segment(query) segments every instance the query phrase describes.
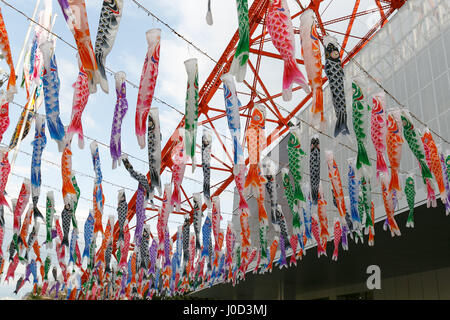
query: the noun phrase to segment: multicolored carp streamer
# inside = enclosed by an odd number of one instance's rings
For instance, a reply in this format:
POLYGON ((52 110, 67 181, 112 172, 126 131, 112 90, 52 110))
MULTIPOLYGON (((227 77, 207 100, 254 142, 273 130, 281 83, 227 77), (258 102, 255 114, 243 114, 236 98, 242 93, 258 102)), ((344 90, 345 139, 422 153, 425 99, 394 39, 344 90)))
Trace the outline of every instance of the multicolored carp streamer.
POLYGON ((208 208, 212 208, 211 207, 210 182, 211 169, 210 167, 211 159, 212 137, 210 131, 204 128, 202 139, 202 160, 203 182, 203 194, 205 202, 208 208))
POLYGON ((282 90, 282 97, 284 101, 290 101, 292 98, 292 87, 294 82, 300 85, 306 93, 310 93, 310 89, 307 81, 302 73, 299 69, 295 57, 295 40, 290 11, 286 0, 275 0, 270 2, 266 19, 266 26, 271 38, 273 44, 280 54, 284 62, 284 66, 282 90))
POLYGON ((16 83, 16 79, 14 65, 8 36, 1 9, 0 12, 0 50, 2 55, 5 59, 10 69, 10 73, 7 88, 7 101, 10 102, 12 101, 15 93, 17 93, 16 83))
POLYGON ((97 90, 97 84, 100 83, 100 75, 91 40, 86 8, 85 0, 58 0, 64 16, 70 30, 73 34, 76 44, 81 63, 88 76, 89 88, 90 93, 95 93, 97 90))
POLYGON ((45 220, 46 224, 46 238, 45 242, 47 249, 52 248, 53 244, 52 245, 53 235, 53 229, 54 213, 56 212, 54 206, 54 195, 53 191, 48 191, 46 197, 46 216, 45 220))
POLYGON ((323 245, 325 244, 320 236, 320 228, 318 220, 320 220, 319 219, 316 214, 311 215, 312 225, 312 233, 317 244, 317 251, 319 259, 321 255, 325 255, 326 257, 326 250, 323 245))
POLYGON ((44 73, 42 78, 45 101, 45 105, 47 125, 51 138, 57 142, 59 151, 60 151, 64 148, 63 141, 65 134, 64 126, 60 118, 59 99, 60 81, 58 75, 58 70, 55 55, 53 52, 53 43, 49 41, 42 43, 40 47, 43 56, 44 64, 44 73))
POLYGON ((353 127, 356 137, 358 150, 357 154, 356 163, 356 167, 358 170, 362 168, 362 165, 371 166, 369 158, 366 150, 365 143, 367 134, 366 133, 365 124, 364 120, 368 111, 369 106, 366 104, 364 95, 358 83, 354 81, 352 84, 353 95, 352 110, 353 127))
POLYGON ((391 178, 388 191, 390 192, 393 190, 401 191, 400 184, 398 173, 402 152, 402 146, 404 142, 401 131, 401 125, 399 125, 399 119, 397 118, 397 114, 389 113, 387 116, 387 132, 386 139, 387 153, 391 169, 391 178))
POLYGON ((317 119, 324 122, 323 101, 322 76, 322 62, 320 46, 320 40, 317 31, 314 11, 308 8, 300 17, 300 30, 301 50, 310 86, 312 90, 312 105, 311 109, 313 116, 313 121, 317 121, 317 119))
POLYGON ((267 265, 266 270, 262 271, 264 272, 267 271, 272 272, 273 267, 273 263, 277 249, 279 245, 279 237, 277 236, 275 236, 273 241, 269 249, 270 255, 269 262, 267 265))
MULTIPOLYGON (((294 192, 292 186, 290 182, 289 171, 287 168, 282 168, 281 173, 281 178, 283 182, 284 193, 289 205, 292 216, 292 232, 295 239, 300 245, 302 248, 301 233, 301 220, 299 212, 300 207, 294 200, 294 192)), ((276 218, 277 224, 279 224, 278 217, 280 213, 278 209, 276 218)))
POLYGON ((318 199, 317 212, 318 221, 320 229, 320 238, 323 244, 325 250, 326 250, 326 246, 328 239, 329 241, 330 234, 328 228, 328 215, 326 210, 327 202, 325 199, 322 186, 322 182, 319 185, 318 199))
POLYGON ((288 151, 289 170, 293 178, 294 184, 294 192, 293 194, 296 205, 300 205, 300 201, 306 201, 302 191, 301 186, 302 175, 301 166, 301 161, 306 154, 301 147, 300 138, 300 127, 290 127, 290 134, 287 147, 288 151))
POLYGON ((16 126, 15 127, 14 132, 10 140, 9 149, 14 149, 18 145, 20 133, 22 130, 22 138, 19 140, 22 141, 27 136, 31 128, 31 123, 34 117, 35 112, 36 108, 36 94, 32 98, 32 105, 28 109, 28 115, 27 112, 27 108, 24 108, 21 113, 20 117, 16 126))
POLYGON ((249 169, 245 181, 244 187, 247 194, 253 193, 255 195, 259 195, 261 187, 266 181, 261 172, 261 152, 266 148, 265 125, 265 116, 266 114, 264 105, 258 105, 253 109, 249 125, 247 130, 245 136, 247 142, 249 158, 249 169))
POLYGON ((19 254, 19 234, 21 223, 21 217, 28 203, 31 192, 31 183, 29 179, 25 178, 21 187, 19 195, 17 199, 12 199, 13 207, 13 235, 12 242, 16 250, 19 254))
POLYGON ((265 184, 265 189, 267 192, 270 204, 271 219, 272 223, 276 223, 277 198, 277 194, 276 181, 275 181, 278 168, 277 164, 269 158, 265 158, 262 162, 262 173, 267 181, 265 184))
POLYGON ((35 121, 35 134, 33 142, 32 141, 33 148, 31 164, 31 194, 33 205, 34 219, 40 218, 44 221, 44 218, 37 206, 38 200, 40 195, 41 179, 41 161, 43 149, 44 149, 47 142, 45 134, 45 120, 43 116, 37 114, 35 121))
POLYGON ((145 191, 146 198, 148 199, 150 194, 151 194, 151 189, 148 180, 147 176, 143 174, 136 171, 133 167, 128 159, 128 157, 126 154, 122 154, 121 160, 124 165, 125 169, 127 170, 131 177, 137 180, 138 184, 142 185, 142 186, 145 191))
POLYGON ((246 74, 247 63, 249 56, 249 41, 250 43, 249 34, 250 30, 249 29, 248 0, 236 0, 238 19, 239 40, 234 56, 233 60, 230 67, 230 73, 235 76, 237 82, 243 82, 246 74))
POLYGON ((73 99, 71 119, 69 126, 67 130, 67 135, 66 139, 71 140, 73 135, 76 133, 78 134, 78 145, 80 149, 84 149, 84 139, 82 123, 81 117, 84 110, 86 106, 90 94, 88 86, 88 78, 87 74, 84 70, 80 62, 79 63, 79 73, 76 81, 73 85, 74 90, 73 99))
POLYGON ((403 134, 406 141, 411 151, 418 161, 423 181, 427 188, 427 205, 429 208, 431 204, 435 205, 435 199, 434 190, 429 180, 432 179, 432 174, 427 164, 425 155, 424 148, 420 142, 420 137, 416 129, 408 112, 402 109, 401 118, 403 129, 403 134))
POLYGON ((93 211, 89 209, 89 213, 88 217, 85 222, 84 227, 84 237, 85 245, 82 257, 84 260, 85 256, 89 262, 90 258, 90 249, 91 243, 93 239, 94 233, 94 227, 95 221, 93 213, 93 211))
POLYGON ((334 221, 334 251, 333 253, 332 260, 337 261, 338 257, 339 243, 340 245, 342 234, 342 229, 340 219, 336 217, 334 221))
POLYGON ((138 187, 136 197, 136 224, 135 235, 134 239, 135 243, 140 243, 141 238, 142 236, 143 228, 145 220, 145 211, 146 203, 145 194, 145 190, 142 184, 138 184, 138 187))
POLYGON ((293 214, 295 213, 293 212, 298 210, 296 206, 294 206, 294 193, 289 174, 289 169, 287 168, 282 168, 281 171, 283 185, 284 191, 284 195, 287 200, 289 206, 292 214, 293 214))
POLYGON ((370 230, 374 229, 374 222, 371 216, 371 210, 372 196, 371 194, 372 190, 370 178, 368 176, 362 175, 359 182, 360 183, 361 197, 361 202, 362 210, 359 211, 363 217, 362 221, 365 221, 365 234, 368 234, 370 230))
MULTIPOLYGON (((164 254, 164 248, 163 248, 165 232, 167 225, 169 215, 173 208, 170 201, 172 193, 171 186, 170 184, 165 184, 164 187, 163 201, 162 206, 158 209, 157 231, 159 243, 158 246, 158 258, 164 254)), ((189 244, 189 234, 186 235, 183 231, 183 239, 189 244)), ((187 230, 189 231, 189 227, 187 230)))
POLYGON ((160 196, 162 192, 160 175, 161 167, 161 136, 159 116, 159 109, 155 107, 150 110, 148 117, 148 154, 149 164, 150 186, 151 189, 150 200, 152 200, 154 195, 154 190, 157 189, 160 196))
POLYGON ((128 104, 126 96, 126 75, 124 71, 120 71, 115 74, 116 93, 117 97, 112 123, 110 145, 110 152, 112 160, 112 169, 114 169, 121 164, 120 158, 122 154, 121 143, 121 136, 122 122, 127 112, 128 108, 128 104))
POLYGON ((0 271, 4 270, 3 269, 4 256, 2 247, 5 234, 5 226, 4 211, 4 207, 2 206, 0 206, 0 266, 0 271))
POLYGON ((93 141, 90 146, 94 171, 95 175, 94 183, 93 196, 93 201, 94 221, 95 219, 94 228, 94 235, 98 232, 103 233, 102 218, 103 214, 103 210, 105 199, 103 194, 102 181, 103 177, 101 169, 100 159, 97 141, 93 141))
POLYGON ((264 206, 265 194, 263 185, 268 182, 264 177, 261 170, 261 154, 266 145, 265 128, 265 109, 262 105, 258 105, 253 109, 249 125, 246 134, 247 145, 249 150, 249 169, 245 181, 244 187, 247 194, 253 193, 257 197, 259 222, 259 230, 261 262, 264 266, 267 262, 268 256, 267 232, 269 227, 267 214, 264 206))
POLYGON ((376 165, 376 173, 377 179, 381 173, 388 173, 388 170, 384 156, 386 149, 387 125, 386 127, 387 118, 385 110, 385 99, 384 95, 377 95, 373 97, 373 105, 371 111, 371 136, 372 140, 376 153, 377 158, 376 165))
POLYGON ((148 47, 144 63, 142 70, 136 107, 135 124, 135 130, 138 142, 141 149, 145 148, 145 135, 147 127, 146 125, 147 117, 151 107, 154 92, 158 75, 159 58, 161 35, 161 29, 151 29, 146 32, 146 38, 148 47))
POLYGON ((108 85, 105 68, 105 63, 107 55, 111 52, 119 27, 123 11, 123 0, 104 0, 101 9, 94 51, 100 77, 98 78, 100 86, 105 93, 109 93, 108 85))
POLYGON ((202 201, 200 193, 199 194, 198 192, 193 194, 193 223, 194 231, 196 242, 196 252, 200 251, 201 247, 200 242, 200 230, 202 218, 202 201))
MULTIPOLYGON (((211 241, 211 231, 214 218, 213 219, 212 214, 213 213, 209 212, 205 219, 202 229, 202 249, 200 257, 202 261, 206 258, 210 259, 209 252, 209 245, 211 241)), ((187 215, 187 219, 189 219, 189 215, 187 215)), ((186 221, 186 216, 185 219, 186 221)))
POLYGON ((64 205, 64 208, 61 214, 62 221, 63 235, 63 239, 61 244, 65 246, 69 246, 69 238, 70 226, 72 221, 73 209, 72 204, 68 203, 64 205))
POLYGON ((305 183, 303 186, 304 186, 304 190, 306 190, 305 194, 307 195, 307 205, 302 208, 305 225, 305 235, 308 239, 312 239, 311 222, 312 209, 313 205, 311 198, 311 194, 309 185, 305 183))
POLYGON ((19 250, 18 248, 19 256, 20 260, 23 261, 24 253, 23 251, 27 248, 27 241, 26 237, 28 233, 29 227, 31 223, 32 219, 33 209, 32 211, 31 205, 28 209, 26 214, 22 222, 22 224, 19 235, 18 240, 19 250))
POLYGON ((2 141, 3 137, 3 135, 9 126, 10 122, 9 113, 9 103, 5 101, 0 96, 0 142, 2 141))
POLYGON ((362 222, 360 217, 360 213, 358 207, 359 185, 356 175, 355 158, 350 158, 352 159, 348 159, 348 182, 350 210, 352 224, 353 228, 351 231, 359 231, 362 225, 362 222))
POLYGON ((224 90, 224 96, 228 125, 233 142, 233 155, 234 173, 237 174, 237 166, 244 164, 244 155, 242 146, 240 142, 241 134, 239 109, 242 105, 237 96, 235 83, 231 73, 227 73, 223 75, 222 74, 221 78, 224 90))
POLYGON ((66 144, 66 145, 62 153, 61 158, 61 166, 62 188, 62 193, 64 204, 68 204, 72 207, 74 202, 76 201, 76 191, 73 185, 72 176, 72 154, 70 142, 66 144))
POLYGON ((347 112, 344 80, 345 74, 342 65, 339 49, 339 45, 337 39, 329 35, 323 37, 323 41, 325 52, 325 61, 324 70, 327 76, 329 82, 333 105, 336 117, 336 122, 334 132, 334 137, 336 137, 340 134, 346 135, 350 134, 347 124, 347 112))
POLYGON ((250 209, 244 195, 244 188, 246 169, 244 165, 240 165, 238 170, 238 174, 234 174, 234 178, 239 197, 239 205, 238 205, 240 225, 241 225, 241 231, 242 253, 243 257, 242 259, 243 267, 247 268, 249 250, 251 245, 250 230, 249 221, 250 209))
POLYGON ((334 197, 341 221, 339 228, 342 224, 346 224, 345 215, 346 217, 346 208, 343 189, 340 175, 338 166, 335 160, 333 151, 327 150, 325 152, 328 169, 329 177, 331 182, 333 193, 333 197, 334 197))
POLYGON ((409 209, 409 212, 407 220, 406 227, 409 227, 414 228, 414 209, 416 192, 415 189, 415 185, 414 176, 411 174, 409 174, 406 179, 405 184, 404 191, 408 205, 409 209))
POLYGON ((172 171, 172 175, 173 191, 171 195, 170 203, 173 208, 174 206, 176 211, 180 211, 181 199, 181 184, 184 177, 185 170, 186 166, 187 158, 185 151, 185 131, 183 128, 179 128, 178 133, 178 137, 172 150, 172 158, 173 164, 172 171))
MULTIPOLYGON (((278 204, 276 210, 276 222, 277 230, 279 227, 280 236, 280 240, 284 243, 284 247, 287 251, 291 246, 289 241, 289 237, 287 225, 286 221, 281 205, 278 204)), ((297 236, 300 236, 299 232, 298 234, 297 232, 297 236)))
POLYGON ((79 200, 81 192, 77 182, 76 179, 76 178, 73 174, 72 179, 72 183, 76 192, 76 198, 73 204, 73 208, 72 223, 74 227, 74 228, 78 228, 77 224, 76 215, 75 215, 79 200))
POLYGON ((445 200, 444 202, 446 210, 446 215, 450 215, 450 186, 449 173, 447 172, 447 168, 445 158, 443 153, 439 151, 439 156, 441 164, 443 177, 443 181, 445 188, 445 200))
POLYGON ((197 125, 199 114, 199 100, 198 67, 197 58, 193 58, 187 60, 184 62, 187 74, 187 88, 185 102, 185 117, 184 121, 185 135, 185 154, 192 159, 192 172, 194 172, 196 168, 195 150, 196 146, 197 125))
POLYGON ((426 162, 435 179, 437 183, 441 198, 442 203, 445 204, 446 202, 446 194, 443 176, 442 167, 437 146, 429 129, 426 127, 421 138, 424 147, 426 162))
MULTIPOLYGON (((396 236, 394 235, 400 236, 401 234, 398 226, 396 221, 394 217, 394 206, 392 197, 392 193, 388 192, 388 184, 389 178, 387 174, 381 172, 380 176, 380 180, 382 192, 382 196, 385 209, 387 217, 389 227, 392 236, 396 236)), ((372 219, 372 223, 374 223, 373 218, 372 219)), ((373 228, 372 231, 373 233, 373 228)))
POLYGON ((311 140, 310 149, 310 186, 312 203, 317 205, 319 188, 320 178, 320 143, 318 135, 314 135, 311 140))
MULTIPOLYGON (((450 153, 448 150, 446 153, 447 155, 445 159, 445 164, 447 176, 449 180, 449 184, 450 182, 450 153)), ((0 155, 1 153, 1 148, 0 150, 0 155)), ((447 192, 450 194, 450 191, 447 192)))
POLYGON ((118 204, 117 208, 118 220, 119 232, 118 237, 118 241, 119 243, 124 241, 124 227, 128 222, 127 223, 128 206, 126 200, 126 196, 125 191, 126 190, 122 189, 118 191, 118 204))

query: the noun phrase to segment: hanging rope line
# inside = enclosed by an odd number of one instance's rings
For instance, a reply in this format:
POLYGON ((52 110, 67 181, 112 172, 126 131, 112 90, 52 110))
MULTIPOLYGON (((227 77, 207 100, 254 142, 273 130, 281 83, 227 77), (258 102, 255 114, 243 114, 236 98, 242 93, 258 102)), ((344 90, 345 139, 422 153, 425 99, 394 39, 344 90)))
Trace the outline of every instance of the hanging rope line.
POLYGON ((150 16, 151 16, 166 27, 173 33, 180 38, 186 42, 195 49, 209 59, 217 65, 218 61, 214 59, 203 50, 201 49, 197 46, 191 41, 187 39, 168 24, 161 19, 148 9, 139 2, 136 0, 132 0, 138 7, 138 8, 143 10, 144 11, 150 16))

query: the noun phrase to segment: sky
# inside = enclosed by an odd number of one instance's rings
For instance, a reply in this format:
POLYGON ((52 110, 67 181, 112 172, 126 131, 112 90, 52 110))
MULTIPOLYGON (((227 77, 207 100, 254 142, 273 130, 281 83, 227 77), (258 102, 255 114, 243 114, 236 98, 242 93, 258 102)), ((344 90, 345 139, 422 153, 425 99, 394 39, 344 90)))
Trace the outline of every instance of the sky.
MULTIPOLYGON (((169 107, 154 100, 151 107, 159 107, 163 147, 182 118, 184 110, 187 77, 183 61, 192 58, 198 58, 200 87, 216 64, 143 10, 133 1, 125 1, 122 18, 113 49, 106 59, 106 65, 115 72, 124 71, 129 81, 138 86, 147 48, 145 34, 148 29, 158 28, 162 30, 160 55, 159 74, 154 95, 174 107, 178 112, 169 107)), ((99 87, 96 94, 91 94, 82 118, 85 141, 84 149, 79 149, 76 135, 72 143, 72 168, 81 190, 81 195, 76 214, 80 229, 79 239, 80 251, 84 249, 83 227, 92 203, 93 178, 94 174, 90 150, 90 145, 94 139, 98 142, 103 176, 103 187, 105 198, 103 221, 105 225, 109 216, 117 217, 116 209, 118 191, 124 188, 127 200, 131 199, 137 187, 137 183, 121 165, 112 171, 112 162, 108 147, 110 139, 112 118, 116 100, 114 77, 108 73, 109 94, 104 93, 99 87)), ((214 59, 218 60, 238 26, 235 1, 212 0, 213 26, 207 25, 205 19, 208 0, 186 0, 160 1, 138 0, 143 5, 214 59)), ((73 94, 72 85, 78 76, 78 69, 75 50, 57 39, 55 52, 61 86, 59 99, 62 123, 67 126, 70 122, 73 94)), ((62 183, 60 171, 61 155, 47 131, 47 144, 43 152, 41 193, 39 203, 40 210, 45 213, 45 198, 48 191, 54 191, 56 205, 56 215, 60 215, 63 207, 62 197, 60 192, 62 183)), ((138 90, 127 83, 128 110, 122 124, 122 150, 129 155, 129 160, 138 172, 147 173, 147 150, 139 148, 134 131, 134 118, 138 90)), ((7 185, 8 201, 17 197, 24 178, 29 178, 34 127, 33 123, 29 134, 22 142, 7 185)), ((18 60, 28 25, 27 19, 3 3, 0 4, 9 37, 14 63, 18 60)), ((280 91, 282 66, 279 60, 267 59, 260 73, 270 92, 280 91)), ((57 0, 49 0, 57 17, 52 30, 66 41, 74 45, 74 39, 63 17, 57 0)), ((86 5, 92 42, 95 43, 102 0, 87 0, 86 5)), ((191 167, 187 165, 183 187, 191 193, 202 191, 202 173, 199 167, 191 174, 191 167)), ((17 299, 20 295, 30 291, 31 286, 27 283, 16 297, 13 292, 17 280, 26 268, 22 265, 17 268, 15 280, 0 285, 0 297, 17 299)), ((234 183, 220 197, 223 216, 221 228, 226 229, 227 222, 231 219, 234 183)), ((324 17, 342 16, 351 12, 351 7, 344 8, 332 1, 323 1, 324 17)), ((8 145, 21 111, 19 106, 10 103, 10 124, 1 142, 8 145)), ((35 1, 31 0, 5 0, 28 16, 32 15, 35 1)), ((2 247, 5 253, 11 240, 12 226, 12 213, 5 209, 6 232, 2 247)), ((365 20, 357 18, 355 24, 359 34, 365 34, 375 18, 368 16, 365 20)), ((182 215, 170 215, 169 226, 172 235, 183 222, 182 215)), ((209 104, 219 109, 224 108, 222 91, 218 91, 209 104)), ((213 153, 223 160, 227 158, 214 135, 213 153)), ((22 106, 26 103, 25 89, 19 88, 14 101, 22 106)), ((225 120, 216 124, 217 131, 229 137, 225 120)), ((53 263, 57 263, 54 250, 47 252, 44 248, 41 252, 42 261, 49 254, 53 263)), ((226 178, 228 174, 215 171, 210 184, 226 178)), ((368 0, 361 2, 360 10, 373 8, 374 4, 368 0)), ((162 176, 162 183, 170 183, 171 173, 167 170, 162 176)), ((41 223, 38 241, 44 242, 45 228, 41 223)), ((334 24, 332 29, 345 31, 346 23, 334 24)), ((296 34, 296 55, 300 57, 300 38, 296 34)), ((151 233, 156 233, 156 218, 150 221, 151 233)), ((294 1, 288 1, 291 10, 299 10, 294 1)), ((302 92, 294 92, 294 101, 302 98, 302 92)), ((237 84, 238 91, 249 92, 245 86, 237 84)), ((248 103, 248 96, 242 95, 240 99, 243 104, 248 103)), ((201 141, 202 126, 197 131, 197 141, 201 141)), ((273 46, 268 42, 265 50, 275 52, 273 46)), ((147 211, 145 215, 149 218, 155 215, 155 211, 147 211)), ((280 101, 281 105, 288 110, 293 106, 280 101)), ((6 63, 2 60, 0 67, 8 71, 6 63)), ((201 163, 201 156, 197 150, 197 163, 201 163)), ((349 47, 358 41, 351 37, 349 47)), ((44 103, 37 112, 44 114, 44 103)), ((38 14, 46 1, 41 0, 38 14)), ((267 132, 271 131, 273 124, 268 123, 267 132)), ((248 70, 246 80, 253 80, 248 70)), ((36 25, 32 25, 31 39, 36 25)), ((245 126, 245 120, 241 118, 241 126, 245 126)), ((229 146, 229 139, 224 138, 224 142, 229 146)), ((4 276, 8 266, 5 262, 4 276)))

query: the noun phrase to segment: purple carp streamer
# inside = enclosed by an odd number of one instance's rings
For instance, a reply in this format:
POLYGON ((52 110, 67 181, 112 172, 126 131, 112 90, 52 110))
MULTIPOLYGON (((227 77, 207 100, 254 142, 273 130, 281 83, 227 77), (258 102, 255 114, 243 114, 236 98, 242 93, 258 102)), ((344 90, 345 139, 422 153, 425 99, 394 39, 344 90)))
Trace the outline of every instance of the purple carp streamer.
POLYGON ((122 122, 127 112, 128 108, 128 104, 126 96, 126 74, 121 71, 115 74, 116 92, 117 98, 112 124, 110 144, 110 152, 112 160, 112 169, 114 169, 118 166, 116 165, 121 163, 120 158, 122 154, 121 143, 121 136, 122 122))

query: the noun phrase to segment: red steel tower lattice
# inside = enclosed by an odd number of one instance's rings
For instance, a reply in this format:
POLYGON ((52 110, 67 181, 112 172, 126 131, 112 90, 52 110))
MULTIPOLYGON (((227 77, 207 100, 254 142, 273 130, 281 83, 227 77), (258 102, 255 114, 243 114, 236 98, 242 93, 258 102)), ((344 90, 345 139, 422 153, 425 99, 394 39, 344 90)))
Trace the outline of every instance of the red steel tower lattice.
MULTIPOLYGON (((260 74, 262 63, 265 59, 275 59, 282 60, 278 52, 273 48, 264 48, 270 40, 265 24, 265 18, 270 0, 254 0, 249 9, 250 49, 250 57, 248 62, 246 79, 243 84, 247 90, 248 102, 240 108, 241 117, 245 118, 246 128, 249 122, 249 116, 253 107, 258 104, 263 104, 268 111, 266 121, 273 125, 267 136, 267 148, 289 130, 289 121, 311 100, 311 94, 304 95, 298 100, 291 100, 289 111, 280 106, 281 96, 281 70, 278 79, 280 83, 278 92, 271 92, 260 74)), ((324 13, 331 2, 322 0, 294 0, 298 7, 290 7, 296 38, 299 33, 298 18, 305 10, 310 9, 314 11, 318 25, 319 36, 322 41, 324 35, 330 34, 339 38, 341 47, 341 59, 343 65, 347 64, 373 37, 378 30, 383 27, 395 11, 405 4, 406 0, 371 0, 374 8, 358 11, 362 0, 345 0, 340 3, 341 8, 345 7, 348 13, 342 16, 325 19, 324 13), (366 15, 376 15, 377 19, 372 19, 373 25, 369 26, 368 32, 362 35, 354 30, 355 19, 366 15), (333 25, 347 23, 345 32, 333 30, 333 25), (359 40, 349 48, 349 39, 359 40)), ((229 163, 212 153, 211 157, 217 161, 218 166, 211 166, 211 176, 217 171, 226 172, 228 176, 224 179, 214 184, 215 190, 211 197, 218 196, 234 181, 231 158, 232 150, 223 142, 223 137, 216 129, 217 121, 226 121, 226 112, 223 103, 221 108, 210 105, 211 100, 221 88, 221 75, 229 71, 239 39, 239 33, 236 31, 201 88, 199 94, 199 127, 206 124, 211 127, 216 143, 220 143, 229 163)), ((172 169, 171 152, 180 127, 184 127, 184 117, 174 131, 162 150, 161 163, 161 173, 167 168, 172 169)), ((189 213, 192 219, 193 208, 190 198, 182 186, 181 190, 184 197, 183 203, 189 203, 190 210, 183 208, 179 212, 171 214, 182 214, 189 213)), ((128 222, 135 216, 136 192, 128 203, 128 222)), ((118 238, 118 223, 114 228, 114 239, 118 238)), ((293 86, 293 92, 302 90, 300 86, 293 86)), ((328 82, 323 71, 323 87, 328 82)), ((303 60, 297 58, 298 64, 303 65, 303 60)), ((162 201, 160 197, 155 196, 156 201, 162 201)), ((300 50, 295 50, 298 57, 300 50)), ((171 238, 176 240, 176 233, 171 238)), ((203 204, 202 211, 207 207, 203 204)), ((150 207, 146 209, 156 211, 150 207)), ((132 243, 130 250, 134 247, 132 243)))

